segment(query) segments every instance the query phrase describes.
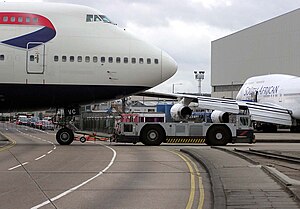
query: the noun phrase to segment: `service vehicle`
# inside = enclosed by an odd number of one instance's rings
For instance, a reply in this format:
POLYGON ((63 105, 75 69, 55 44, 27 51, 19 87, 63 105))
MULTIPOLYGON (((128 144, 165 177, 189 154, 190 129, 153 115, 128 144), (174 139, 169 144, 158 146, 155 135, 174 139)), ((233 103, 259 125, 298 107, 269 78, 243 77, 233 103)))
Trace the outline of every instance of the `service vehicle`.
POLYGON ((135 143, 140 142, 146 145, 159 145, 162 143, 205 143, 208 145, 218 146, 225 145, 228 143, 255 143, 255 138, 252 126, 251 125, 251 119, 249 115, 242 115, 239 114, 235 115, 230 115, 230 123, 211 123, 203 122, 205 123, 177 122, 169 122, 165 123, 155 122, 138 123, 132 122, 121 122, 116 125, 114 135, 112 139, 113 142, 135 143))

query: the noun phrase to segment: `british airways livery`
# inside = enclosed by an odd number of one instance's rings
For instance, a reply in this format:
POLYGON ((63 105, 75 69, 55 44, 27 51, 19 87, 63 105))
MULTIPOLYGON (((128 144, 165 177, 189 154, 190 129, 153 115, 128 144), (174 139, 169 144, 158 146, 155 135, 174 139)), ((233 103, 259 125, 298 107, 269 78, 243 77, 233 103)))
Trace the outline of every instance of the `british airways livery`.
POLYGON ((56 34, 56 30, 50 20, 40 15, 28 13, 6 12, 0 12, 0 25, 2 26, 6 25, 7 26, 12 26, 12 31, 14 27, 19 27, 23 26, 32 27, 36 27, 38 30, 31 32, 27 34, 12 38, 1 42, 8 45, 18 47, 25 49, 30 49, 38 45, 46 43, 54 38, 56 34), (36 44, 32 44, 28 45, 28 43, 38 43, 36 44))
MULTIPOLYGON (((156 47, 139 39, 110 21, 108 17, 99 11, 89 7, 69 4, 49 3, 5 3, 0 3, 0 112, 7 112, 46 109, 52 107, 66 108, 90 103, 116 99, 152 88, 170 78, 177 70, 177 64, 167 53, 156 47)), ((73 140, 73 134, 69 129, 65 128, 56 135, 60 144, 70 144, 73 140)))

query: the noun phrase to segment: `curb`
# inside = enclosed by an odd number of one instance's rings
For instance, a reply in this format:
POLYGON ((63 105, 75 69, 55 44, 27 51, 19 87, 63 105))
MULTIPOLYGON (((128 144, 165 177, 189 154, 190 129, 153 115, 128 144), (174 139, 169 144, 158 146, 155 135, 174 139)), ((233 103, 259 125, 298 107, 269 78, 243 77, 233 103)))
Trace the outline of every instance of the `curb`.
POLYGON ((197 162, 201 164, 205 169, 207 171, 210 178, 211 183, 212 187, 213 199, 213 208, 216 209, 226 208, 226 198, 223 186, 223 184, 219 175, 218 174, 217 170, 214 166, 210 161, 206 159, 198 153, 190 149, 180 149, 180 151, 189 155, 194 158, 197 162))
MULTIPOLYGON (((298 203, 299 205, 300 200, 300 196, 292 190, 291 186, 294 184, 287 179, 288 178, 283 178, 282 175, 278 175, 279 171, 273 169, 267 166, 261 165, 261 169, 268 175, 281 185, 287 192, 293 196, 298 203)), ((211 148, 220 150, 228 153, 239 157, 251 163, 256 165, 260 165, 260 163, 240 153, 238 153, 228 149, 220 147, 212 146, 211 148)))

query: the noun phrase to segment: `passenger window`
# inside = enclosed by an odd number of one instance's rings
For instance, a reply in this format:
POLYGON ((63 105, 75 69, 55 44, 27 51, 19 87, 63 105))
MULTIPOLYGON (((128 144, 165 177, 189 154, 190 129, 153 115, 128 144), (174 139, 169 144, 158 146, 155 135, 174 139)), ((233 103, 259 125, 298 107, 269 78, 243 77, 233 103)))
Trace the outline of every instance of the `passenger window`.
POLYGON ((113 63, 113 57, 109 57, 109 61, 108 59, 109 63, 113 63))
POLYGON ((85 57, 85 62, 88 63, 90 62, 90 57, 88 56, 85 57))
POLYGON ((30 55, 30 61, 34 61, 34 55, 30 55))
POLYGON ((4 55, 0 55, 0 61, 4 61, 5 58, 4 55))
POLYGON ((58 56, 54 56, 54 61, 57 62, 59 61, 59 57, 58 56))
POLYGON ((78 56, 77 59, 78 62, 82 62, 82 56, 78 56))
POLYGON ((96 63, 98 62, 98 57, 94 56, 93 58, 93 62, 96 63))
POLYGON ((38 18, 33 18, 33 22, 36 23, 38 22, 38 18))
POLYGON ((139 63, 141 64, 145 63, 144 62, 143 58, 139 58, 139 63))
POLYGON ((88 14, 86 17, 86 22, 93 22, 93 19, 94 15, 88 14))
POLYGON ((11 22, 15 22, 15 17, 11 17, 10 20, 11 22))
POLYGON ((124 63, 128 63, 129 60, 128 57, 124 57, 124 63))
POLYGON ((26 17, 26 23, 29 23, 30 21, 30 17, 26 17))
POLYGON ((147 64, 151 64, 151 58, 147 58, 147 64))
POLYGON ((70 56, 70 62, 74 62, 75 61, 75 57, 74 56, 70 56))
POLYGON ((62 56, 62 62, 66 62, 67 61, 67 57, 66 56, 62 56))
POLYGON ((23 22, 23 18, 22 17, 18 17, 18 22, 23 22))
POLYGON ((160 62, 158 61, 160 60, 156 59, 154 60, 155 64, 158 64, 160 62))
POLYGON ((116 60, 117 63, 120 63, 121 62, 121 58, 119 57, 117 57, 116 60))
POLYGON ((136 58, 132 58, 131 60, 132 64, 135 64, 136 62, 136 58))
POLYGON ((3 22, 8 22, 8 17, 6 16, 3 17, 3 22))
POLYGON ((105 57, 101 57, 101 63, 105 63, 105 57))

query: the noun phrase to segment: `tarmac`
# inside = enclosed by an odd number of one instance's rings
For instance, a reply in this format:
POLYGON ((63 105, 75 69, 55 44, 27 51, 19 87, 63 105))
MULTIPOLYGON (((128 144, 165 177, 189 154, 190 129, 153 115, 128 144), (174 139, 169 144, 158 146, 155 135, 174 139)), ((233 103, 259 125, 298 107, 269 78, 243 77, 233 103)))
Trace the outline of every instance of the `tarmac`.
POLYGON ((205 167, 210 176, 214 200, 214 208, 226 208, 230 209, 237 208, 290 208, 288 209, 296 208, 300 208, 299 200, 293 192, 277 182, 272 176, 265 171, 261 165, 254 164, 244 159, 218 149, 213 149, 210 147, 201 147, 197 148, 185 148, 180 150, 192 156, 197 161, 205 167))

